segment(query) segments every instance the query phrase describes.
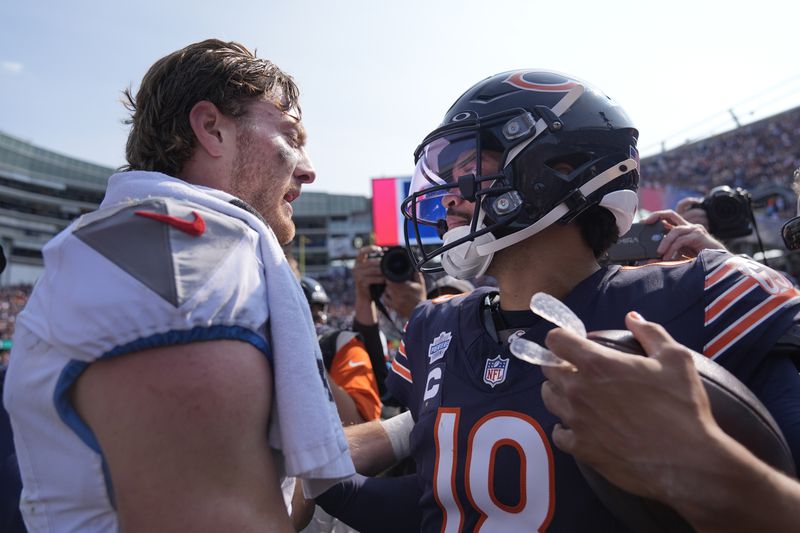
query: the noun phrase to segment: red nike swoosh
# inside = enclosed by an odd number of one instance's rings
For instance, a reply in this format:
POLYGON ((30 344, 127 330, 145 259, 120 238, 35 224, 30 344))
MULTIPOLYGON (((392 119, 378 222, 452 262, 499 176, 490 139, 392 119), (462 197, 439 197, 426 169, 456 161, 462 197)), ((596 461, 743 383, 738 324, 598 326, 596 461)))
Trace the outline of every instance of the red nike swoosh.
POLYGON ((153 219, 170 225, 183 232, 193 236, 200 236, 204 233, 206 226, 204 219, 195 211, 191 212, 195 220, 190 221, 176 217, 155 212, 147 211, 135 211, 134 214, 140 216, 153 219))

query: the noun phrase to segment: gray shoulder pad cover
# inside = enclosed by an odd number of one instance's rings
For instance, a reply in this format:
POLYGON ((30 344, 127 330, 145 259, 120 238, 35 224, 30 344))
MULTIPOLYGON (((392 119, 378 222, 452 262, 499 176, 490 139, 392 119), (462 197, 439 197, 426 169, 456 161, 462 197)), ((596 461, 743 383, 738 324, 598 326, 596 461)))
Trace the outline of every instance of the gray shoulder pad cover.
POLYGON ((117 209, 110 209, 106 217, 101 210, 86 217, 72 234, 124 271, 176 307, 181 306, 201 286, 226 258, 232 248, 238 244, 250 229, 240 220, 196 204, 165 198, 152 198, 117 209))

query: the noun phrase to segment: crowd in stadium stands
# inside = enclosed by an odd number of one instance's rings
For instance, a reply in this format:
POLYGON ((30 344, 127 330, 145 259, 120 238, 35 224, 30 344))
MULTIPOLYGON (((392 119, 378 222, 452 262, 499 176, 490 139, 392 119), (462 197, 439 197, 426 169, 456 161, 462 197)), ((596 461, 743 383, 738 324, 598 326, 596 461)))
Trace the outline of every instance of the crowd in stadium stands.
POLYGON ((329 270, 327 273, 314 276, 324 287, 331 300, 328 310, 328 317, 329 325, 338 329, 348 329, 351 327, 354 308, 353 307, 355 296, 355 286, 353 277, 350 269, 345 267, 337 267, 329 270))
POLYGON ((642 161, 642 186, 673 187, 699 191, 707 191, 719 185, 750 189, 764 185, 775 184, 788 187, 794 169, 800 166, 800 152, 796 151, 800 143, 800 108, 796 108, 770 118, 747 125, 723 134, 670 150, 642 161))
POLYGON ((13 334, 16 316, 26 303, 32 289, 32 285, 12 285, 0 288, 0 340, 5 339, 10 339, 13 334))

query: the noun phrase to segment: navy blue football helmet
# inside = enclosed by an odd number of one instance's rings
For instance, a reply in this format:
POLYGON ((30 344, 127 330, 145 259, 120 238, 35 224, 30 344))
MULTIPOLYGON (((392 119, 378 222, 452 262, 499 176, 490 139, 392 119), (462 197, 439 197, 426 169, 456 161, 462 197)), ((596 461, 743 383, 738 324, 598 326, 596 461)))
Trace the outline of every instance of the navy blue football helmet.
POLYGON ((519 70, 494 75, 478 83, 464 93, 447 112, 441 125, 426 137, 415 152, 416 166, 409 193, 401 208, 405 216, 412 221, 417 237, 410 237, 406 224, 406 244, 417 268, 427 273, 443 269, 432 260, 440 256, 446 271, 457 277, 471 277, 484 272, 494 252, 521 241, 555 223, 568 223, 589 207, 600 203, 615 215, 621 235, 628 230, 637 207, 638 168, 637 131, 623 110, 610 98, 578 79, 549 71, 519 70), (468 227, 447 228, 446 197, 455 194, 476 205, 468 227), (437 227, 445 243, 434 250, 426 252, 419 237, 421 224, 437 227), (487 259, 481 268, 459 268, 457 263, 470 255, 487 259), (564 174, 553 167, 564 162, 573 170, 564 174), (448 260, 446 252, 460 249, 448 260), (469 251, 464 247, 465 243, 472 243, 469 251))

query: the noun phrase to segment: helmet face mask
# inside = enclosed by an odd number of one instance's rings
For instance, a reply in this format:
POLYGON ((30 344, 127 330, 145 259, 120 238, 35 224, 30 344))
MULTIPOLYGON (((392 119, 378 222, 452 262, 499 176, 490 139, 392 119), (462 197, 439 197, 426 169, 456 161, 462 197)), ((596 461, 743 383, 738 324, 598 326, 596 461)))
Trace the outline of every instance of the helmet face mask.
POLYGON ((407 198, 401 208, 419 236, 419 224, 433 226, 446 236, 449 197, 456 195, 474 204, 469 233, 460 228, 458 240, 445 238, 446 243, 430 252, 423 248, 419 238, 414 242, 406 228, 406 244, 418 268, 423 271, 442 270, 431 261, 466 243, 482 238, 476 255, 485 256, 522 240, 556 222, 567 223, 591 205, 602 204, 607 192, 628 191, 622 208, 613 210, 621 230, 635 210, 635 193, 638 183, 638 156, 635 150, 637 132, 624 112, 609 99, 581 82, 556 73, 540 71, 514 71, 493 76, 475 85, 459 98, 446 115, 443 125, 429 134, 415 152, 416 167, 407 198))
MULTIPOLYGON (((521 199, 513 187, 511 168, 503 165, 504 159, 519 142, 535 133, 535 120, 530 113, 522 109, 512 109, 479 121, 464 119, 454 127, 438 128, 417 148, 415 169, 408 195, 401 208, 405 216, 414 223, 416 235, 420 234, 418 224, 437 227, 443 235, 443 223, 448 215, 447 197, 456 195, 473 204, 469 235, 437 248, 432 254, 427 254, 420 244, 418 254, 409 248, 418 268, 425 272, 442 270, 441 267, 427 265, 428 261, 446 251, 510 224, 521 213, 521 199), (482 224, 486 209, 491 213, 492 221, 487 227, 482 224)), ((406 243, 410 241, 406 226, 406 243)))

